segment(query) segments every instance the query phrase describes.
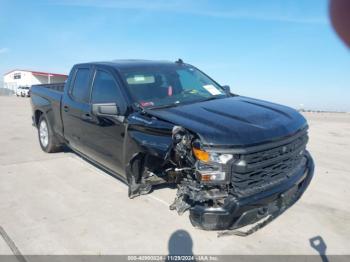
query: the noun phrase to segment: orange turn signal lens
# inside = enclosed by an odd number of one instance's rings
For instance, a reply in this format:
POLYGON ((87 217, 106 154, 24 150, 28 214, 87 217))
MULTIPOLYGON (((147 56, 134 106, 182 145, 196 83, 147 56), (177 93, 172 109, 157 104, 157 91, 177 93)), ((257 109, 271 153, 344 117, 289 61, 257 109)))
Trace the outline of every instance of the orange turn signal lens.
POLYGON ((210 182, 211 180, 212 175, 208 174, 201 174, 201 181, 204 182, 210 182))
POLYGON ((209 160, 209 153, 205 151, 203 151, 199 149, 193 147, 193 149, 192 149, 194 154, 197 159, 202 161, 204 162, 208 162, 209 160))

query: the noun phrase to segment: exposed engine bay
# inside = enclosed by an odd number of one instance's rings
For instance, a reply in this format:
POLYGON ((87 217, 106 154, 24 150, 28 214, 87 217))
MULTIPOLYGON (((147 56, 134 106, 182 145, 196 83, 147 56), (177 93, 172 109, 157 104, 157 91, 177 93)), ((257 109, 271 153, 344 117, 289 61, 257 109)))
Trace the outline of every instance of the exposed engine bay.
MULTIPOLYGON (((191 207, 192 203, 197 202, 215 206, 219 204, 219 201, 228 196, 228 182, 225 178, 225 174, 221 171, 220 166, 207 165, 204 163, 209 161, 209 154, 200 149, 200 142, 195 136, 185 129, 179 126, 174 126, 172 130, 172 144, 169 149, 160 165, 158 159, 149 155, 145 155, 141 167, 143 171, 136 170, 142 174, 139 185, 134 187, 129 193, 130 198, 151 192, 151 186, 163 183, 174 183, 178 185, 178 191, 177 196, 174 202, 171 206, 171 210, 175 210, 180 214, 182 214, 191 207), (219 182, 217 185, 212 183, 216 181, 219 182)), ((139 160, 135 157, 134 162, 139 160)), ((229 158, 223 160, 226 162, 229 158)))
MULTIPOLYGON (((177 167, 173 170, 183 179, 179 180, 177 196, 174 202, 170 207, 171 210, 176 210, 179 214, 183 214, 187 210, 195 203, 199 203, 207 206, 214 207, 218 207, 228 195, 229 189, 228 182, 220 165, 208 165, 207 162, 209 162, 211 157, 218 157, 212 160, 222 161, 219 156, 214 156, 202 150, 201 147, 200 141, 182 127, 176 126, 173 129, 172 135, 174 143, 172 158, 177 167)), ((222 158, 225 163, 230 160, 230 156, 223 156, 222 158)))

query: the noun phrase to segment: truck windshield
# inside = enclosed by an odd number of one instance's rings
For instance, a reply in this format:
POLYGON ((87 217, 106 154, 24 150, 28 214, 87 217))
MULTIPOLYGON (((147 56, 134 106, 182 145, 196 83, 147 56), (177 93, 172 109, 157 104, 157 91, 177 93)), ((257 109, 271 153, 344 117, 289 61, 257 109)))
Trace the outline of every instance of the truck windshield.
POLYGON ((150 67, 137 69, 137 68, 122 70, 121 74, 127 85, 128 90, 135 102, 136 102, 143 107, 152 108, 158 108, 174 106, 181 104, 196 102, 218 98, 226 97, 224 90, 217 84, 198 70, 190 66, 184 65, 166 65, 168 66, 150 67))

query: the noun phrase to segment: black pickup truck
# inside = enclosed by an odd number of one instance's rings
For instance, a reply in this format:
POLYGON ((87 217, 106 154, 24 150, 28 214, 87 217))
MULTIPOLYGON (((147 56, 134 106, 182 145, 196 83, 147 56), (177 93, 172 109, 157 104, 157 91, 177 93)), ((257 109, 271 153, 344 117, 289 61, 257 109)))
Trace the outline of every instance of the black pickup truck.
POLYGON ((306 148, 308 137, 306 120, 295 110, 285 106, 232 94, 228 86, 222 86, 193 66, 180 61, 171 62, 135 60, 118 60, 110 62, 100 62, 77 64, 72 69, 66 83, 49 85, 37 85, 32 87, 31 101, 33 113, 33 124, 37 127, 40 146, 46 153, 58 152, 64 144, 82 156, 128 184, 130 198, 149 193, 160 184, 178 185, 177 195, 170 208, 181 214, 189 209, 192 225, 207 230, 233 230, 244 226, 254 224, 249 233, 266 224, 296 202, 307 188, 313 175, 314 163, 306 148))

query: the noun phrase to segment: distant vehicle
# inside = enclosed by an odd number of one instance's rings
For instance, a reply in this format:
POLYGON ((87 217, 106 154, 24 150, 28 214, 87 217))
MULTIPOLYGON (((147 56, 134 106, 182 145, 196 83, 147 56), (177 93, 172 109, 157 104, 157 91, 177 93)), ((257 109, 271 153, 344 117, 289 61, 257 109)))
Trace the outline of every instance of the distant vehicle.
POLYGON ((21 96, 22 87, 18 87, 16 91, 16 95, 17 97, 21 96))
POLYGON ((19 96, 24 97, 30 97, 30 87, 18 87, 16 92, 16 96, 19 97, 19 96))
POLYGON ((297 201, 308 187, 313 175, 314 163, 306 148, 308 137, 308 125, 303 116, 292 108, 268 102, 232 94, 228 86, 222 86, 193 66, 180 61, 174 62, 165 62, 134 60, 119 60, 121 61, 78 64, 72 68, 66 84, 34 85, 32 91, 33 124, 37 127, 40 146, 44 152, 57 152, 66 144, 76 152, 128 184, 130 198, 149 193, 158 184, 177 184, 178 189, 177 196, 170 208, 181 214, 189 209, 192 225, 207 230, 218 230, 235 229, 258 222, 251 231, 237 234, 242 235, 250 234, 274 219, 297 201))

